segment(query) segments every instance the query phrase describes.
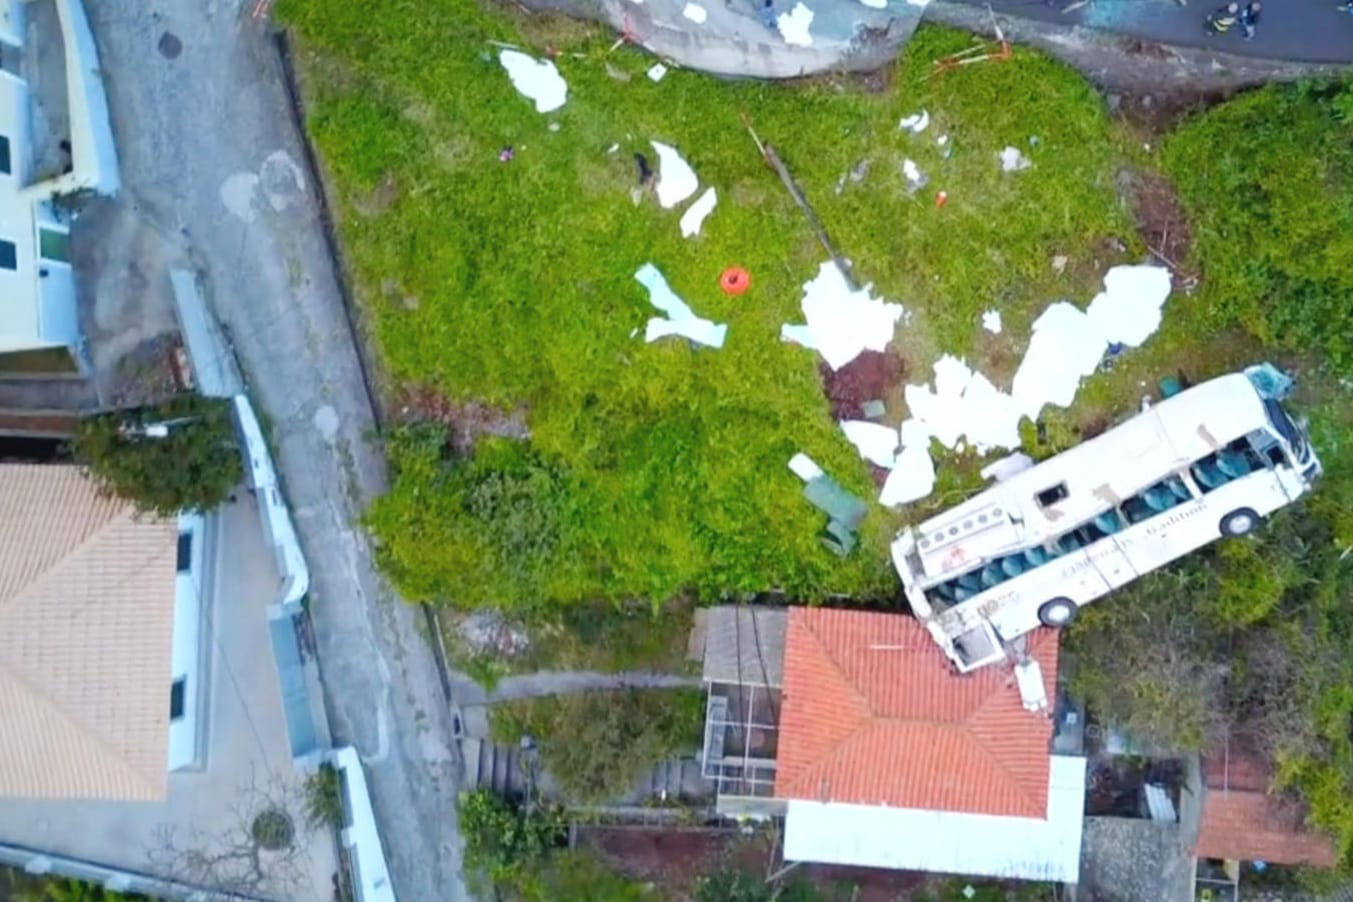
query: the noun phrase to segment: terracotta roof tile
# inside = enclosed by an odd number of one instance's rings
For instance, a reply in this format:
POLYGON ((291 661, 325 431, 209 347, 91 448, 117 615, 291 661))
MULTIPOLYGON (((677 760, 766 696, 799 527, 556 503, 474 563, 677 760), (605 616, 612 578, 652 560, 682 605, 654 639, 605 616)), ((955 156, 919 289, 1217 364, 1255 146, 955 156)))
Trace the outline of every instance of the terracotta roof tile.
POLYGON ((1306 864, 1321 867, 1333 867, 1339 858, 1334 845, 1327 836, 1307 830, 1290 815, 1285 816, 1280 803, 1274 796, 1258 791, 1206 789, 1199 835, 1193 851, 1196 856, 1205 858, 1230 859, 1292 865, 1306 864))
MULTIPOLYGON (((963 677, 957 676, 920 623, 904 615, 794 607, 790 612, 787 631, 776 787, 777 797, 1038 818, 1046 816, 1051 720, 1024 710, 1012 675, 1006 669, 991 667, 963 677)), ((1030 655, 1040 663, 1049 697, 1054 691, 1058 651, 1055 632, 1042 630, 1030 635, 1030 655)))
POLYGON ((0 725, 0 797, 162 799, 167 787, 167 753, 177 527, 174 522, 137 516, 128 504, 101 496, 81 470, 72 466, 0 464, 0 725))

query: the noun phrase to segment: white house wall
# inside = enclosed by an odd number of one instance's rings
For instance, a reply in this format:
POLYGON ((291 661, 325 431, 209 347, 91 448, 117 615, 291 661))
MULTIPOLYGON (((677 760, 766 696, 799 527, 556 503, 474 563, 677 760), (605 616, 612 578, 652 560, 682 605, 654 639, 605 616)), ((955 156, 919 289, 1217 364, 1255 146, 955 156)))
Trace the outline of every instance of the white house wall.
POLYGON ((1007 817, 798 800, 789 800, 784 839, 784 860, 942 873, 1074 883, 1078 881, 1085 783, 1085 758, 1054 756, 1050 758, 1050 779, 1046 819, 1007 817))
POLYGON ((204 518, 199 514, 182 514, 179 519, 179 534, 188 533, 192 536, 191 559, 188 572, 180 572, 176 576, 171 673, 167 690, 179 679, 185 680, 183 716, 170 722, 168 767, 171 771, 199 764, 199 721, 206 713, 199 710, 203 697, 200 682, 203 678, 201 660, 203 578, 206 534, 204 518))

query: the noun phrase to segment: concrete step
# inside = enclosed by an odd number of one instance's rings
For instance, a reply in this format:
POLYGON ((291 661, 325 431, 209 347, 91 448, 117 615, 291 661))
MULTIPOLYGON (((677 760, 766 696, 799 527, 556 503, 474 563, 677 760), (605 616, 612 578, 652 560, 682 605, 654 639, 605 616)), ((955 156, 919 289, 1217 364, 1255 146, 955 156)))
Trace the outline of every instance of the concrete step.
POLYGON ((461 740, 461 757, 465 764, 465 787, 472 790, 480 786, 480 776, 481 754, 483 742, 479 739, 468 738, 461 740))

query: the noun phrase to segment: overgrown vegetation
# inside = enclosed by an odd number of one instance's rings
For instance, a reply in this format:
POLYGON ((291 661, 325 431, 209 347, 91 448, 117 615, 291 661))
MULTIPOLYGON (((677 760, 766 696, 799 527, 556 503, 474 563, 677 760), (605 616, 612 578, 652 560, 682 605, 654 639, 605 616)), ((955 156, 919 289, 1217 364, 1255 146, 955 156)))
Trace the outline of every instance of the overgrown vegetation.
POLYGON ((1310 413, 1314 444, 1327 470, 1311 498, 1273 518, 1260 533, 1248 539, 1224 542, 1119 591, 1110 602, 1088 608, 1066 641, 1074 690, 1137 736, 1162 748, 1207 749, 1228 737, 1274 761, 1278 788, 1306 800, 1313 824, 1334 834, 1346 859, 1353 848, 1353 747, 1353 625, 1348 600, 1353 590, 1353 461, 1348 448, 1353 422, 1345 380, 1353 368, 1353 320, 1348 301, 1353 283, 1343 259, 1353 253, 1353 127, 1347 111, 1353 93, 1347 86, 1306 84, 1262 89, 1217 107, 1186 123, 1167 145, 1165 155, 1198 232, 1197 256, 1206 273, 1199 294, 1188 307, 1197 329, 1238 326, 1300 373, 1304 383, 1294 405, 1310 413))
POLYGON ((48 876, 32 876, 15 870, 0 867, 0 898, 16 902, 137 902, 148 898, 137 894, 124 894, 111 891, 95 885, 67 878, 48 876))
POLYGON ((826 257, 774 174, 763 164, 741 121, 746 112, 762 138, 775 142, 862 280, 908 305, 913 315, 900 340, 924 369, 936 347, 1010 357, 977 326, 979 311, 999 303, 1013 331, 1051 296, 1088 297, 1099 284, 1106 236, 1135 242, 1113 188, 1117 148, 1103 108, 1083 79, 1043 57, 1017 49, 1015 62, 928 79, 932 59, 969 46, 968 35, 923 28, 891 76, 893 89, 875 93, 848 79, 821 79, 795 86, 722 82, 679 70, 655 85, 642 76, 651 61, 629 47, 606 53, 614 37, 583 26, 552 24, 548 38, 569 87, 568 104, 544 117, 513 89, 487 39, 540 46, 540 24, 464 0, 426 2, 413 23, 306 0, 278 4, 299 35, 312 133, 331 177, 358 295, 374 326, 392 388, 425 385, 451 399, 526 410, 530 441, 482 440, 468 460, 448 453, 445 433, 426 426, 396 435, 387 448, 396 473, 392 491, 370 512, 385 566, 406 596, 431 601, 514 608, 642 598, 664 600, 688 590, 703 600, 778 587, 799 598, 888 594, 895 584, 884 553, 893 518, 875 508, 859 551, 843 563, 818 544, 820 522, 785 463, 804 450, 857 493, 872 494, 867 471, 828 415, 812 353, 780 342, 779 324, 800 320, 801 287, 826 257), (676 211, 662 211, 649 195, 633 203, 636 151, 654 159, 650 138, 675 143, 721 199, 698 239, 680 237, 676 211), (698 313, 731 324, 722 350, 693 350, 677 340, 648 345, 630 334, 654 313, 634 271, 652 260, 698 313), (718 273, 733 262, 753 272, 753 289, 736 300, 718 292, 718 273), (1035 167, 1014 177, 1002 173, 996 155, 1008 143, 1023 148, 1035 167), (931 110, 933 126, 921 137, 898 130, 897 120, 923 106, 931 110), (900 167, 910 157, 929 174, 931 186, 911 197, 900 167), (1083 263, 1058 273, 1049 261, 1058 252, 1083 263), (941 210, 931 200, 941 186, 951 199, 941 210), (516 149, 510 164, 497 161, 506 144, 516 149))
POLYGON ((704 698, 699 690, 624 690, 575 693, 497 704, 491 711, 491 728, 495 741, 516 745, 524 735, 533 738, 540 751, 540 763, 572 802, 603 801, 633 789, 644 771, 666 758, 696 751, 703 736, 704 698))
POLYGON ((342 778, 338 770, 331 765, 324 764, 306 778, 304 786, 304 805, 307 822, 312 829, 336 829, 344 826, 345 814, 342 793, 342 778))
POLYGON ((170 518, 185 510, 211 510, 224 502, 243 477, 242 461, 228 400, 207 398, 194 394, 182 394, 154 407, 95 415, 82 421, 72 443, 75 459, 86 466, 103 491, 134 503, 142 511, 170 518))

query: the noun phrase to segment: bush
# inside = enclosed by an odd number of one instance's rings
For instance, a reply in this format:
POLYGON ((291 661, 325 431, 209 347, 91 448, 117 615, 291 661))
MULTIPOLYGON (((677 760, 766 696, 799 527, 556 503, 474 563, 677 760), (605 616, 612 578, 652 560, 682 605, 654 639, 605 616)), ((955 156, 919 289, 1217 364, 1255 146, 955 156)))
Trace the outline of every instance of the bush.
POLYGON ((334 829, 342 827, 345 821, 345 814, 342 793, 342 779, 338 770, 331 765, 325 764, 307 777, 304 786, 304 806, 307 822, 312 829, 334 829))
POLYGON ((459 805, 460 827, 465 840, 465 865, 468 872, 479 872, 488 877, 495 886, 515 887, 538 871, 554 850, 567 840, 567 824, 561 810, 554 808, 534 808, 528 811, 484 789, 462 794, 459 805))
POLYGON ((1348 314, 1348 300, 1353 291, 1353 165, 1353 91, 1347 83, 1311 82, 1263 88, 1208 110, 1184 125, 1166 142, 1164 159, 1196 230, 1195 256, 1205 269, 1199 304, 1208 310, 1216 325, 1240 325, 1268 344, 1300 353, 1321 349, 1340 374, 1353 374, 1353 332, 1348 314))
POLYGON ((103 491, 131 502, 143 511, 170 518, 189 510, 209 511, 223 503, 243 477, 242 459, 234 428, 230 401, 185 393, 154 407, 97 415, 81 421, 71 446, 76 460, 86 466, 103 491))
POLYGON ((603 801, 630 790, 644 770, 671 756, 697 750, 703 736, 704 696, 699 690, 624 690, 576 693, 498 704, 491 710, 491 725, 495 740, 514 745, 524 736, 531 736, 539 747, 541 765, 573 802, 603 801))

